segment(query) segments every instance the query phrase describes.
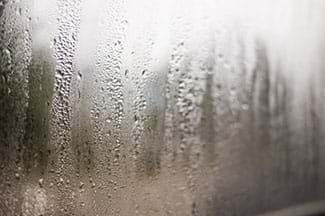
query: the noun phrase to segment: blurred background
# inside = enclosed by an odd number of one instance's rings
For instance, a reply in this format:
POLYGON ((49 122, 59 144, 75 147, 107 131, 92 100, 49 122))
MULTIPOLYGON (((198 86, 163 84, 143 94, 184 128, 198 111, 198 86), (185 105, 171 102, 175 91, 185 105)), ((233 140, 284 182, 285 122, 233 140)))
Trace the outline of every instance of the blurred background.
MULTIPOLYGON (((58 0, 0 0, 0 215, 42 216, 49 215, 98 215, 181 216, 258 215, 302 204, 309 209, 324 209, 325 187, 325 12, 325 1, 318 0, 58 0)), ((294 207, 293 213, 273 215, 310 215, 313 210, 303 214, 305 208, 294 207)))

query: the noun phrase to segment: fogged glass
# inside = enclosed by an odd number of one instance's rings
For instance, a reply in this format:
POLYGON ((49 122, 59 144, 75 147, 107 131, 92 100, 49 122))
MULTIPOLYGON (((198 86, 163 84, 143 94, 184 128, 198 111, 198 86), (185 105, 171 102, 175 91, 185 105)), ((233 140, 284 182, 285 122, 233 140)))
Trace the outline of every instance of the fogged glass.
POLYGON ((313 0, 135 0, 0 0, 0 215, 44 216, 49 215, 129 215, 150 216, 173 215, 177 216, 196 215, 255 215, 325 198, 325 86, 325 13, 325 1, 313 0))

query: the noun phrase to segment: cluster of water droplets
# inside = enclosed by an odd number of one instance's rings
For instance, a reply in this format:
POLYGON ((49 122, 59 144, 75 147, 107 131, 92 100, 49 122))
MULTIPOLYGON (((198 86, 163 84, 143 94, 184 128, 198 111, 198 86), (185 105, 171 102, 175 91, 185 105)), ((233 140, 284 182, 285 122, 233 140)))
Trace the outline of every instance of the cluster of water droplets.
POLYGON ((315 6, 303 1, 253 1, 245 4, 234 1, 193 0, 188 2, 165 0, 167 1, 62 0, 0 1, 0 170, 0 215, 233 215, 251 215, 324 196, 322 171, 325 163, 321 156, 325 153, 322 141, 325 129, 321 117, 324 113, 322 74, 324 67, 322 51, 324 30, 320 26, 323 16, 315 6), (310 15, 303 9, 308 7, 314 13, 310 15))

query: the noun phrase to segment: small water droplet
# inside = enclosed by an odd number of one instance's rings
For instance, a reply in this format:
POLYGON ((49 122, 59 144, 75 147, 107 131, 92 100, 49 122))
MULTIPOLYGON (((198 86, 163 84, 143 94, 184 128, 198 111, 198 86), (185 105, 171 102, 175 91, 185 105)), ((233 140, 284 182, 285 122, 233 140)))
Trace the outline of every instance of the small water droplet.
POLYGON ((40 178, 38 182, 40 187, 42 188, 43 186, 43 178, 40 178))
POLYGON ((82 75, 80 71, 78 71, 77 76, 78 79, 80 80, 82 77, 82 75))

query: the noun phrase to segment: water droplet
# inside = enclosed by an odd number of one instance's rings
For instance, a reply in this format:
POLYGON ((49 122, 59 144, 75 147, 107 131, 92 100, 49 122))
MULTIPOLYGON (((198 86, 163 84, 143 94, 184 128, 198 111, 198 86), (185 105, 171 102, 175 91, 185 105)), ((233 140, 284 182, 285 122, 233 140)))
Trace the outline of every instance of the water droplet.
POLYGON ((40 187, 42 188, 43 186, 43 178, 40 178, 38 182, 40 187))
POLYGON ((78 71, 77 76, 78 79, 80 80, 82 77, 81 71, 78 71))

